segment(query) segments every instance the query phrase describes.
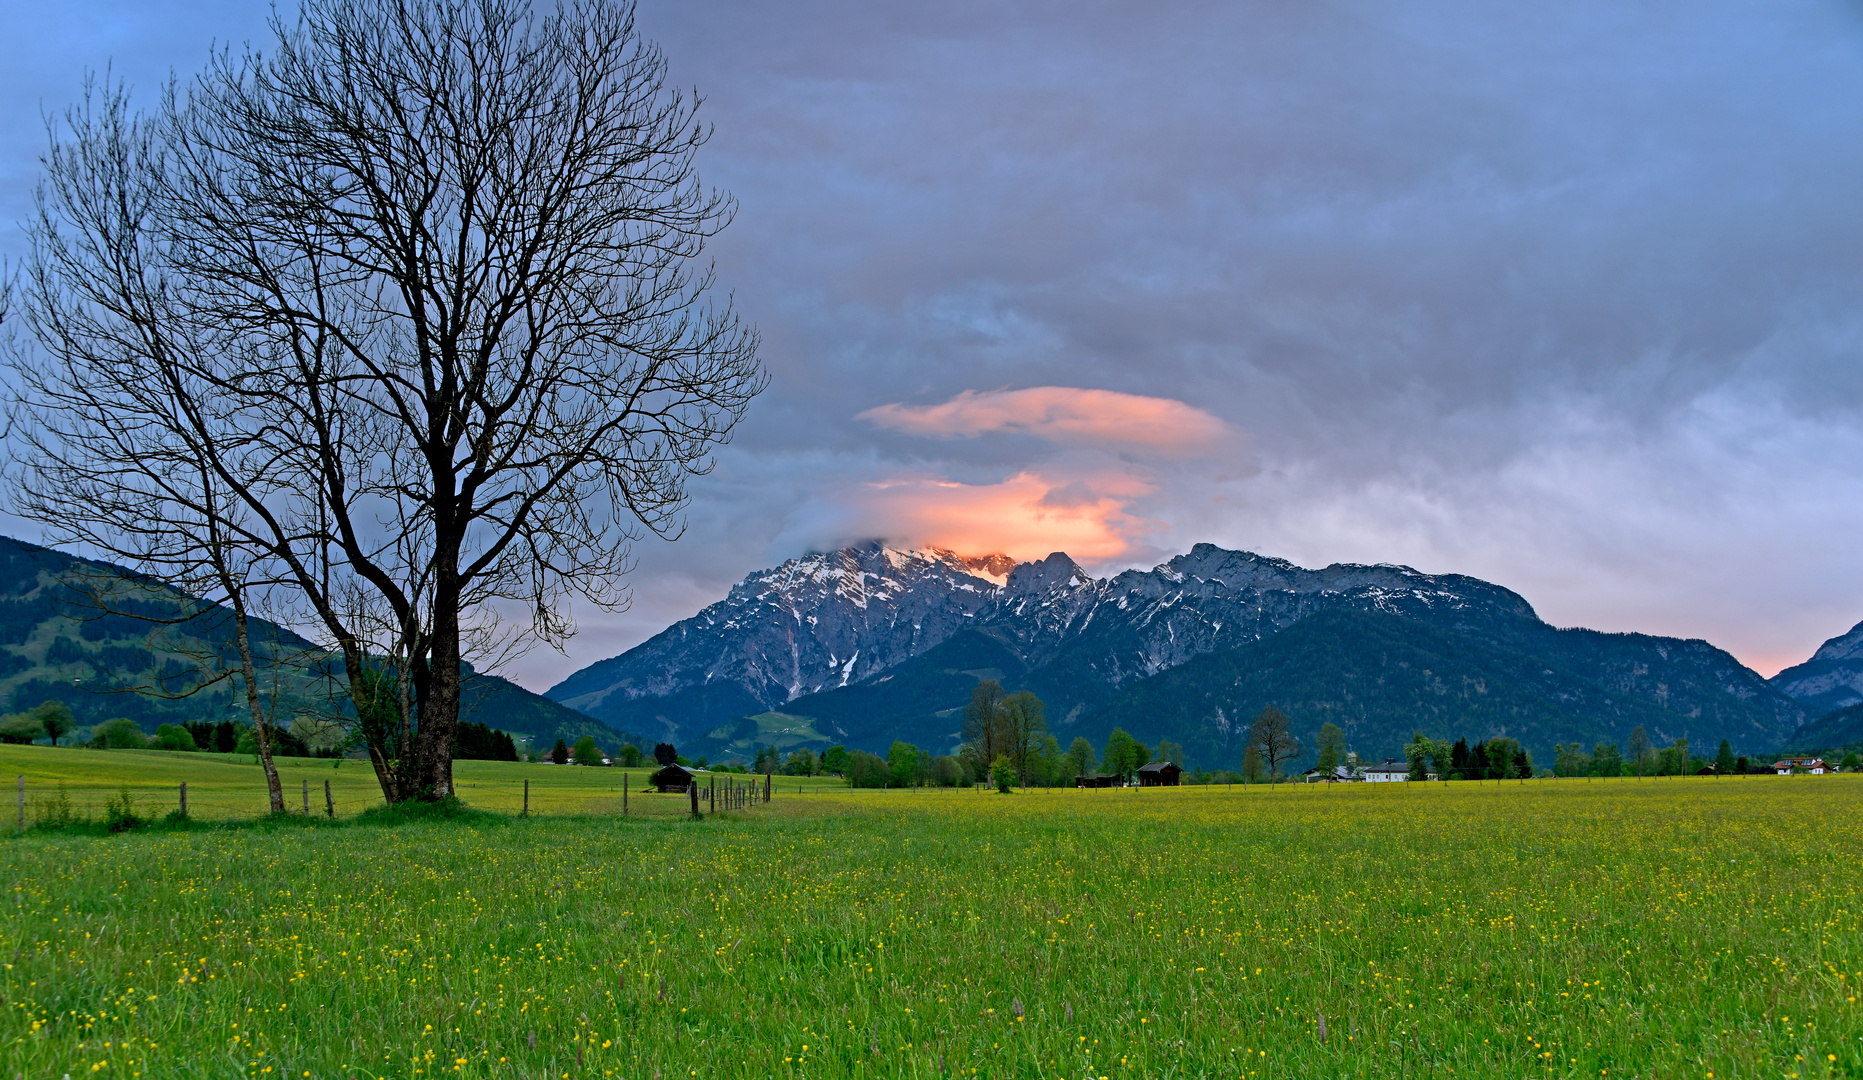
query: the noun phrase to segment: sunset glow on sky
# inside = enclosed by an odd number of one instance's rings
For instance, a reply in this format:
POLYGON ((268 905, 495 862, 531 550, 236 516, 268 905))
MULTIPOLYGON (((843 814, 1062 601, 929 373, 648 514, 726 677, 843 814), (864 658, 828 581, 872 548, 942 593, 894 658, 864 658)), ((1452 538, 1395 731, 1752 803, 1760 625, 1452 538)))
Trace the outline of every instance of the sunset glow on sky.
MULTIPOLYGON (((1029 558, 1064 549, 1097 574, 1158 562, 1204 541, 1315 565, 1387 561, 1482 577, 1521 592, 1551 623, 1706 638, 1768 674, 1863 618, 1863 212, 1863 8, 1846 0, 1700 0, 1696 3, 1500 5, 1472 0, 1326 0, 1309 3, 877 3, 643 0, 638 26, 665 49, 674 83, 699 90, 713 135, 698 157, 702 178, 738 199, 735 221, 708 249, 721 289, 759 330, 773 382, 693 495, 682 538, 641 544, 630 611, 583 611, 567 656, 539 649, 510 670, 533 688, 627 648, 722 596, 743 575, 803 552, 870 538, 1029 558)), ((111 69, 147 101, 172 71, 184 80, 220 45, 264 39, 264 4, 77 1, 0 10, 0 255, 18 265, 47 117, 79 98, 85 71, 111 69)))

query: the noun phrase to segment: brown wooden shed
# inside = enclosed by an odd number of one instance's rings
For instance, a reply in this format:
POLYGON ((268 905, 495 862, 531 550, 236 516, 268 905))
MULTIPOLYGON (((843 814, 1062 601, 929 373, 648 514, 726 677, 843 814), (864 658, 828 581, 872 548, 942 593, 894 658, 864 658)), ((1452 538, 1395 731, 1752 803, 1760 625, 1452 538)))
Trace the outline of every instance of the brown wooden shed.
POLYGON ((1140 767, 1137 774, 1140 786, 1179 786, 1183 769, 1175 763, 1167 761, 1163 762, 1153 762, 1140 767))
POLYGON ((648 781, 661 793, 684 793, 696 780, 695 772, 677 764, 668 764, 652 774, 648 781))
POLYGON ((1097 773, 1091 776, 1077 776, 1075 782, 1076 788, 1108 788, 1120 785, 1120 777, 1102 773, 1097 773))

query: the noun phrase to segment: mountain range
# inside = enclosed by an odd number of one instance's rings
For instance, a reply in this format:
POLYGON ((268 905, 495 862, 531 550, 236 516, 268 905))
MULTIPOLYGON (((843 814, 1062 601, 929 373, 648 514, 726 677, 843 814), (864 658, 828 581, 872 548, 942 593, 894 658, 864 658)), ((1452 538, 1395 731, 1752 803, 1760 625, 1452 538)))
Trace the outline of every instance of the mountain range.
POLYGON ((1182 744, 1193 766, 1235 767, 1249 720, 1267 703, 1281 706, 1308 740, 1323 722, 1337 723, 1363 757, 1395 756, 1413 731, 1447 738, 1511 735, 1545 761, 1556 742, 1625 741, 1636 726, 1662 744, 1681 737, 1710 751, 1725 737, 1741 752, 1769 754, 1820 713, 1840 683, 1863 701, 1863 627, 1819 651, 1816 699, 1795 682, 1765 679, 1707 641, 1552 627, 1517 593, 1473 577, 1425 574, 1405 566, 1341 564, 1309 570, 1280 559, 1204 544, 1157 566, 1096 579, 1063 553, 1020 564, 1002 556, 970 557, 939 549, 901 550, 872 542, 794 559, 748 576, 721 601, 618 656, 588 666, 545 694, 616 727, 675 742, 687 753, 731 757, 768 743, 784 749, 833 743, 880 751, 900 738, 942 753, 956 746, 968 693, 983 677, 1038 694, 1047 705, 1049 726, 1064 745, 1078 734, 1099 745, 1116 725, 1147 741, 1168 738, 1182 744))

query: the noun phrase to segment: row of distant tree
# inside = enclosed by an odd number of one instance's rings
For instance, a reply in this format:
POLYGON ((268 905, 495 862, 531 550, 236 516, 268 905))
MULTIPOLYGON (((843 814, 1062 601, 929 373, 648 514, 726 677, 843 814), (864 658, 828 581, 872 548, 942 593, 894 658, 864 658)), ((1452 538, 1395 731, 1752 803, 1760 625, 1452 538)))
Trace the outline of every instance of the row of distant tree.
MULTIPOLYGON (((1661 776, 1699 774, 1710 766, 1717 775, 1734 775, 1752 773, 1768 774, 1773 771, 1771 761, 1735 754, 1728 739, 1722 739, 1713 760, 1690 756, 1688 739, 1679 737, 1669 747, 1653 748, 1641 727, 1632 731, 1626 753, 1613 743, 1598 742, 1588 751, 1578 742, 1555 746, 1554 775, 1570 777, 1591 776, 1605 777, 1654 775, 1661 776)), ((1841 766, 1847 770, 1860 764, 1858 755, 1851 753, 1844 758, 1841 766)))

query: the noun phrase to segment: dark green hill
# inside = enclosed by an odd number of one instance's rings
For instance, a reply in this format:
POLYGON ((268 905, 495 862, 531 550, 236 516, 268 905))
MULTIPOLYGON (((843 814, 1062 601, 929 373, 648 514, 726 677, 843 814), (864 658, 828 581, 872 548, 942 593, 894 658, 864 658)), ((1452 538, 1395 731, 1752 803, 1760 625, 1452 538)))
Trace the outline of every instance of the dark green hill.
POLYGON ((1282 708, 1308 747, 1321 724, 1336 723, 1363 758, 1396 757, 1415 730, 1437 738, 1509 736, 1519 740, 1539 759, 1548 759, 1555 742, 1624 741, 1632 728, 1642 725, 1655 737, 1681 719, 1652 703, 1611 691, 1546 659, 1412 619, 1375 612, 1333 610, 1320 612, 1263 641, 1194 660, 1136 684, 1088 716, 1082 726, 1094 730, 1122 727, 1149 744, 1166 737, 1183 744, 1193 763, 1232 768, 1239 764, 1249 722, 1268 703, 1282 708))
POLYGON ((1818 717, 1793 732, 1784 742, 1784 751, 1803 754, 1822 754, 1835 751, 1863 750, 1863 704, 1856 704, 1833 710, 1818 717))
POLYGON ((994 679, 1012 689, 1023 689, 1027 683, 1027 666, 1012 647, 988 631, 970 630, 956 635, 918 657, 864 683, 797 698, 783 708, 786 714, 809 717, 818 731, 851 747, 886 749, 894 739, 902 739, 941 753, 950 752, 961 739, 962 710, 980 679, 994 679))
MULTIPOLYGON (((119 716, 134 720, 147 732, 164 723, 242 718, 246 709, 228 680, 174 700, 135 691, 144 687, 179 691, 200 681, 196 672, 233 666, 231 613, 117 567, 0 536, 0 712, 24 710, 49 699, 66 701, 84 727, 119 716), (91 596, 107 594, 112 612, 102 610, 91 596)), ((617 744, 625 737, 609 726, 528 691, 504 678, 469 672, 462 694, 462 717, 515 734, 547 740, 594 735, 602 744, 617 744)), ((284 627, 256 619, 251 623, 254 646, 265 666, 265 691, 282 723, 296 716, 324 716, 343 706, 329 682, 313 670, 325 657, 313 644, 284 627)))
POLYGON ((1031 689, 1048 702, 1050 727, 1064 745, 1078 734, 1099 745, 1116 725, 1151 744, 1166 737, 1183 745, 1192 763, 1218 769, 1239 764, 1247 723, 1269 702, 1287 711, 1305 741, 1325 722, 1338 723, 1363 758, 1395 757, 1413 730, 1440 737, 1511 735, 1547 761, 1554 743, 1610 741, 1623 745, 1637 725, 1662 744, 1683 736, 1699 747, 1728 737, 1741 752, 1768 754, 1803 715, 1756 674, 1705 642, 1561 629, 1518 617, 1449 626, 1386 612, 1333 608, 1319 611, 1267 638, 1193 659, 1115 691, 1082 651, 1066 651, 1031 666, 1014 645, 986 629, 966 632, 866 683, 795 699, 783 712, 814 720, 816 729, 851 746, 882 750, 895 737, 944 752, 956 743, 968 692, 980 678, 997 678, 1010 690, 1031 689))

